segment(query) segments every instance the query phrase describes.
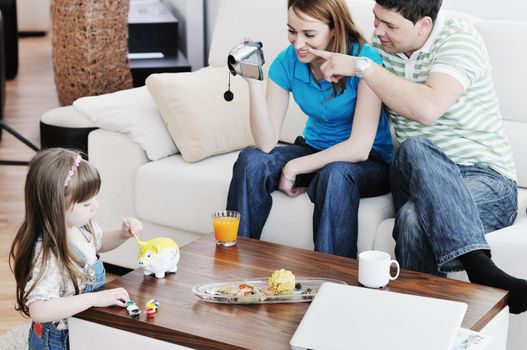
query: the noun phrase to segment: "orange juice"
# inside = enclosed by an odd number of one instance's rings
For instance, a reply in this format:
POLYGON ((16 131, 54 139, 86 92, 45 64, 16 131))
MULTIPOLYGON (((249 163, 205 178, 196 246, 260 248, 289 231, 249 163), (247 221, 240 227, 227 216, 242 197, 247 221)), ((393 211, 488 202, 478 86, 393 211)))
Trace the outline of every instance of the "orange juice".
POLYGON ((215 235, 215 239, 220 243, 236 242, 240 217, 218 216, 212 218, 212 222, 214 230, 215 235))

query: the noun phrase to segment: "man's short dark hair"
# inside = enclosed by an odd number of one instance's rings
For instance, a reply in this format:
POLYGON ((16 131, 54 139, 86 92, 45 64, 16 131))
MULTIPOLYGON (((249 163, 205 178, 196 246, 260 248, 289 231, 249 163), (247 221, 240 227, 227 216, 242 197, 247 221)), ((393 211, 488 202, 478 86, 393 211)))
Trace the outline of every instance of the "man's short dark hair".
POLYGON ((437 16, 442 4, 442 0, 375 0, 377 4, 388 10, 394 10, 401 14, 405 18, 411 21, 415 24, 419 20, 424 17, 429 16, 434 21, 436 20, 437 16))

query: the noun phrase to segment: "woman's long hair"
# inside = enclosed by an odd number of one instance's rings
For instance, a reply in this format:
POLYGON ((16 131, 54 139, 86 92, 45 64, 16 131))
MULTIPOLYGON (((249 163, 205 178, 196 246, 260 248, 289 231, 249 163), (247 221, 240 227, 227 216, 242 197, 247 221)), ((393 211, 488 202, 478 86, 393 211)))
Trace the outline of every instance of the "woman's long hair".
MULTIPOLYGON (((350 45, 357 43, 360 48, 352 55, 358 55, 362 46, 366 41, 356 27, 351 17, 349 9, 344 0, 288 0, 288 9, 292 7, 296 14, 300 16, 304 14, 314 18, 328 25, 330 29, 334 30, 334 37, 330 45, 326 50, 333 52, 345 54, 349 54, 350 45)), ((333 83, 333 95, 334 97, 344 92, 346 85, 346 79, 342 79, 337 83, 333 83)))
POLYGON ((86 161, 82 160, 77 168, 74 166, 78 153, 69 150, 58 148, 52 148, 40 152, 31 160, 25 184, 25 216, 22 224, 18 230, 10 250, 9 263, 15 277, 17 285, 17 302, 15 309, 30 317, 29 309, 26 303, 28 294, 32 291, 41 279, 52 254, 57 260, 64 276, 68 276, 72 280, 76 294, 80 294, 78 280, 85 281, 87 276, 78 268, 80 261, 69 251, 65 218, 65 211, 76 203, 83 202, 90 199, 98 193, 100 186, 100 177, 98 171, 86 161), (32 273, 33 262, 38 261, 42 264, 38 275, 30 290, 25 292, 26 285, 33 278, 32 273), (35 246, 40 236, 42 245, 41 256, 36 261, 34 256, 35 246), (72 168, 74 172, 66 188, 65 181, 72 168))

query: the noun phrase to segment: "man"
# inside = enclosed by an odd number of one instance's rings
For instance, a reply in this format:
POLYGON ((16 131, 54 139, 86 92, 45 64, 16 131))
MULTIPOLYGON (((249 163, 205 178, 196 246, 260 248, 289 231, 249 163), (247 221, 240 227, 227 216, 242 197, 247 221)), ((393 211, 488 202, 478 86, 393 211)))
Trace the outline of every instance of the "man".
POLYGON ((377 0, 373 10, 375 17, 374 45, 383 57, 385 68, 371 63, 367 59, 315 50, 310 52, 327 59, 322 68, 326 81, 336 81, 346 75, 356 75, 362 78, 390 109, 399 146, 390 174, 391 189, 396 209, 396 220, 393 234, 396 241, 396 255, 402 267, 424 272, 439 274, 465 269, 471 282, 509 290, 509 304, 511 313, 521 313, 527 309, 527 281, 510 276, 496 266, 491 259, 490 248, 485 239, 484 234, 513 224, 517 214, 517 201, 516 174, 509 143, 503 132, 501 117, 492 79, 487 51, 482 38, 472 25, 462 20, 448 17, 439 11, 442 0, 377 0))

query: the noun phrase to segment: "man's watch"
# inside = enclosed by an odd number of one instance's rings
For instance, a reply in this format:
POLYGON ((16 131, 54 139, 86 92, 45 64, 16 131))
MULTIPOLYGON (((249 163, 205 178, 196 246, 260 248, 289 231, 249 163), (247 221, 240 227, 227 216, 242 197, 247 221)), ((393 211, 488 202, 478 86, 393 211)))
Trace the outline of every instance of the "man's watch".
POLYGON ((366 57, 358 57, 355 63, 355 75, 360 78, 362 79, 367 70, 369 69, 372 63, 372 60, 366 57))

